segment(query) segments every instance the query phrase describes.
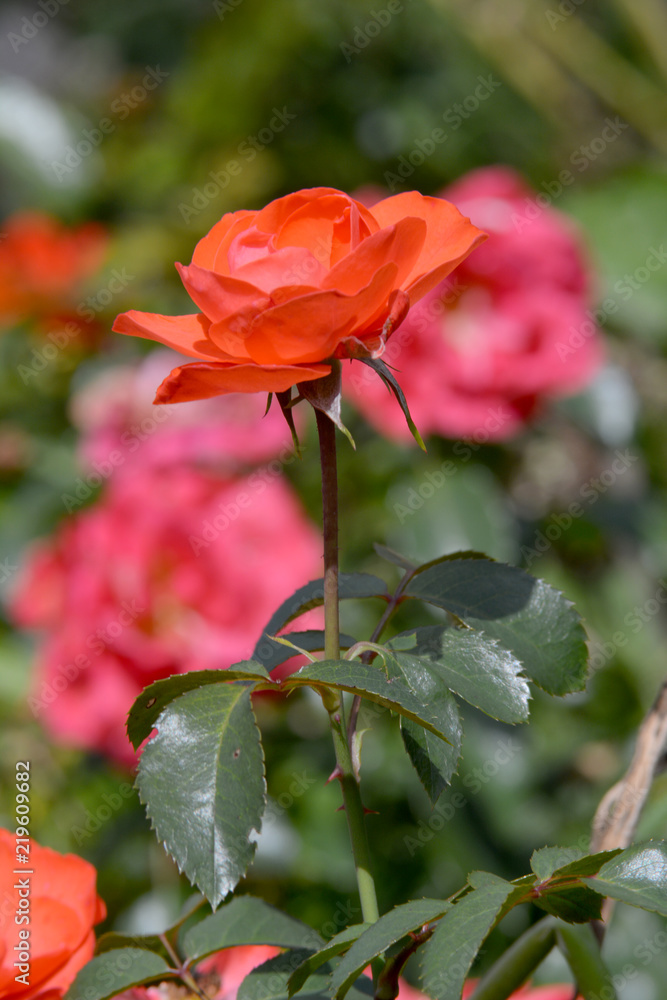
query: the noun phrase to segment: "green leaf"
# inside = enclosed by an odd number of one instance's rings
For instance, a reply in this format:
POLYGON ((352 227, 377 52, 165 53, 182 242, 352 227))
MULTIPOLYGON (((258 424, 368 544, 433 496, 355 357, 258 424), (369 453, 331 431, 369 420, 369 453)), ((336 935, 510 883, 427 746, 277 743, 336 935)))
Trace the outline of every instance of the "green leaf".
POLYGON ((552 878, 569 878, 595 875, 604 864, 621 853, 621 848, 616 849, 602 852, 591 855, 585 855, 578 860, 574 860, 570 863, 556 869, 553 874, 552 878))
POLYGON ((615 1000, 617 995, 613 985, 612 977, 601 957, 599 944, 591 925, 587 925, 572 927, 561 925, 557 927, 556 938, 558 946, 572 970, 579 991, 586 1000, 600 1000, 601 996, 608 1000, 615 1000))
MULTIPOLYGON (((409 652, 394 651, 393 655, 411 689, 414 682, 407 678, 423 676, 427 672, 443 681, 451 691, 492 717, 510 723, 525 721, 528 716, 529 687, 521 672, 522 666, 514 656, 488 636, 470 629, 442 626, 416 628, 416 647, 409 652)), ((393 650, 393 639, 386 646, 393 650)))
POLYGON ((178 674, 156 681, 145 688, 135 701, 129 713, 126 726, 128 737, 136 750, 150 734, 159 715, 170 702, 188 691, 211 684, 217 684, 250 678, 265 682, 272 682, 265 667, 259 662, 251 660, 237 663, 225 670, 213 670, 191 671, 185 674, 178 674))
POLYGON ((390 391, 392 391, 402 410, 409 428, 415 440, 422 450, 426 452, 426 448, 419 432, 411 416, 405 396, 399 384, 391 371, 385 363, 380 358, 359 358, 358 360, 372 368, 380 377, 390 391))
POLYGON ((426 730, 419 724, 405 718, 400 719, 401 733, 404 745, 413 766, 432 803, 435 804, 456 771, 460 757, 463 732, 462 724, 456 703, 448 692, 436 695, 438 716, 450 715, 446 726, 450 743, 426 730))
POLYGON ((156 935, 144 936, 132 936, 109 931, 98 938, 95 945, 95 956, 99 955, 109 951, 125 948, 144 949, 158 954, 166 959, 170 958, 160 937, 156 935))
POLYGON ((484 879, 479 887, 468 893, 445 914, 424 949, 423 972, 423 985, 427 993, 436 1000, 460 1000, 465 980, 480 947, 498 917, 507 898, 514 890, 512 884, 496 877, 492 879, 484 879))
POLYGON ((81 969, 65 995, 65 1000, 105 1000, 118 994, 129 988, 143 984, 173 978, 176 974, 160 956, 141 948, 122 948, 105 952, 94 958, 81 969))
POLYGON ((531 860, 531 868, 540 880, 544 881, 552 877, 576 877, 595 874, 605 862, 620 853, 620 849, 589 855, 574 847, 563 848, 559 847, 546 847, 534 851, 531 860))
POLYGON ((544 847, 533 852, 530 862, 532 870, 540 881, 546 881, 558 869, 580 859, 585 856, 584 852, 575 847, 566 848, 556 847, 544 847))
POLYGON ((319 948, 323 939, 309 926, 287 915, 260 899, 250 896, 240 896, 185 932, 179 940, 179 948, 189 960, 199 960, 217 951, 234 946, 263 944, 286 948, 319 948))
POLYGON ((400 679, 389 679, 380 667, 354 660, 329 661, 325 660, 304 666, 298 673, 285 679, 282 685, 284 690, 299 686, 328 686, 366 698, 412 720, 448 742, 450 736, 444 729, 448 720, 443 718, 435 707, 421 704, 419 700, 400 679))
MULTIPOLYGON (((266 635, 261 644, 261 663, 269 671, 297 654, 279 642, 266 635)), ((309 630, 301 632, 289 632, 284 637, 309 652, 322 651, 325 647, 323 630, 309 630)), ((342 633, 339 637, 341 649, 347 650, 358 640, 348 635, 342 633)))
MULTIPOLYGON (((442 727, 448 734, 448 743, 424 729, 420 724, 405 718, 401 718, 401 734, 408 755, 431 801, 435 803, 449 782, 456 769, 460 755, 463 732, 461 720, 456 702, 452 696, 447 685, 430 670, 404 668, 404 663, 392 654, 385 659, 388 676, 401 678, 422 704, 428 704, 432 712, 440 718, 442 727)), ((415 632, 394 637, 391 641, 391 650, 414 649, 417 643, 415 632)))
POLYGON ((252 860, 256 845, 248 840, 251 832, 260 829, 265 803, 265 784, 262 748, 250 702, 251 682, 238 681, 228 684, 207 685, 187 692, 169 704, 156 721, 158 732, 147 744, 140 759, 137 781, 141 798, 158 836, 179 867, 207 898, 214 909, 236 885, 252 860))
MULTIPOLYGON (((263 656, 271 654, 263 648, 268 636, 277 634, 291 621, 310 609, 323 605, 324 599, 323 578, 309 582, 297 590, 294 594, 283 602, 268 622, 253 653, 253 659, 263 663, 263 656)), ((364 573, 346 574, 342 572, 339 576, 339 599, 356 599, 378 597, 389 601, 389 595, 385 582, 373 575, 364 573)))
POLYGON ((663 841, 651 841, 625 849, 614 858, 603 865, 596 876, 581 878, 584 883, 597 892, 622 902, 667 916, 667 844, 663 841))
MULTIPOLYGON (((269 960, 251 972, 242 982, 237 993, 237 1000, 288 1000, 288 982, 292 974, 311 956, 311 952, 301 949, 286 952, 269 960)), ((304 1000, 331 1000, 330 979, 336 963, 336 958, 320 966, 313 975, 310 975, 297 995, 304 1000)), ((359 979, 350 992, 350 1000, 370 1000, 373 996, 373 984, 370 978, 364 976, 359 979)))
POLYGON ((373 925, 366 923, 362 923, 349 926, 333 937, 323 948, 311 955, 300 965, 296 969, 288 979, 288 988, 290 997, 299 992, 307 980, 315 971, 332 958, 349 949, 350 945, 366 930, 373 925))
POLYGON ((420 929, 423 925, 441 917, 451 908, 451 903, 445 900, 419 899, 398 906, 383 916, 359 937, 339 963, 331 979, 331 989, 336 998, 343 998, 357 978, 371 961, 413 931, 420 929))
POLYGON ((465 553, 463 558, 440 561, 414 576, 405 588, 404 595, 423 600, 457 615, 469 626, 496 640, 519 660, 529 678, 549 693, 559 695, 583 689, 585 685, 587 658, 586 637, 580 619, 572 604, 557 590, 517 568, 465 553))
POLYGON ((548 889, 532 899, 535 904, 544 911, 569 923, 585 923, 595 919, 600 919, 603 898, 600 894, 585 886, 577 885, 557 891, 548 889))

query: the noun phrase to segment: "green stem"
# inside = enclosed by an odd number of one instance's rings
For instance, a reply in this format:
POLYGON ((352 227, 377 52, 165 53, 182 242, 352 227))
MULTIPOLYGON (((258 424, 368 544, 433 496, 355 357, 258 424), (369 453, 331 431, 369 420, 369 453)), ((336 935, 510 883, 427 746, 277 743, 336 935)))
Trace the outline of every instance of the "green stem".
MULTIPOLYGON (((372 876, 364 810, 348 744, 343 699, 337 691, 329 690, 323 699, 329 715, 337 763, 336 774, 340 781, 352 848, 363 918, 365 922, 375 922, 379 916, 374 880, 372 876)), ((338 503, 335 425, 324 413, 316 409, 322 476, 324 562, 325 659, 334 661, 340 659, 339 634, 338 557, 338 503)))

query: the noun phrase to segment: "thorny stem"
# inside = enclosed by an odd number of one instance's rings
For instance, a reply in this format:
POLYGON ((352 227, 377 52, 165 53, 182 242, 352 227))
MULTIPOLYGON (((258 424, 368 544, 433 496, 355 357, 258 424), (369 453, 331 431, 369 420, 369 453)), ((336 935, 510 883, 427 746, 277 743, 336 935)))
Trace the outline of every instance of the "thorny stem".
MULTIPOLYGON (((363 918, 365 922, 374 923, 379 916, 374 880, 372 876, 364 811, 347 738, 343 699, 337 691, 330 689, 323 694, 323 700, 329 715, 337 763, 336 774, 340 782, 351 841, 363 918)), ((324 562, 325 659, 336 660, 340 658, 339 635, 338 556, 338 504, 335 426, 326 414, 316 409, 322 476, 324 562)))

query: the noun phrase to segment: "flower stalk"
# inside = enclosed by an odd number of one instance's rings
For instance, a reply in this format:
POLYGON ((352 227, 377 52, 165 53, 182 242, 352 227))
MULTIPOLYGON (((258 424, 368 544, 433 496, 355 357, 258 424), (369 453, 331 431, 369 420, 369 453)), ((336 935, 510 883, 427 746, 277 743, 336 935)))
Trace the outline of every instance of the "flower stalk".
MULTIPOLYGON (((375 886, 371 868, 364 810, 361 800, 359 785, 354 770, 346 729, 343 697, 335 689, 323 692, 323 700, 329 715, 337 765, 334 773, 340 782, 351 842, 363 918, 365 922, 374 923, 379 916, 375 886)), ((339 630, 338 551, 338 497, 335 425, 325 413, 316 408, 322 477, 324 560, 325 659, 334 661, 340 659, 339 630)))

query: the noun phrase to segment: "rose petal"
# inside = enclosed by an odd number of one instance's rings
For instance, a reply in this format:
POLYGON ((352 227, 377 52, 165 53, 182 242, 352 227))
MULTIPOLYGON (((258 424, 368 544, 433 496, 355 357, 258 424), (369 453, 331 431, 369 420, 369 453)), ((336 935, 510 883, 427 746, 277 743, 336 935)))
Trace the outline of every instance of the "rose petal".
POLYGON ((132 310, 117 316, 112 328, 114 332, 144 337, 161 343, 185 355, 205 359, 234 360, 222 351, 211 341, 206 339, 210 323, 206 316, 199 314, 176 316, 168 316, 132 310))
POLYGON ((219 321, 249 305, 264 309, 271 305, 271 300, 259 287, 239 278, 217 273, 194 264, 187 266, 177 263, 176 267, 185 287, 193 301, 212 322, 219 321))
POLYGON ((261 367, 254 365, 216 363, 206 364, 194 363, 174 369, 158 388, 154 403, 174 403, 207 398, 232 392, 282 392, 299 382, 314 380, 328 375, 331 370, 330 365, 278 365, 261 367))
POLYGON ((390 261, 397 264, 396 286, 400 286, 405 282, 421 252, 426 235, 426 224, 422 219, 406 218, 387 228, 379 231, 365 240, 354 250, 333 266, 321 285, 322 289, 336 289, 346 294, 356 294, 368 282, 368 276, 390 261))
POLYGON ((196 246, 193 254, 192 263, 219 273, 229 274, 229 269, 227 261, 227 251, 232 240, 241 232, 249 228, 258 212, 246 210, 241 210, 231 213, 225 214, 219 222, 215 224, 208 234, 201 239, 196 246))
POLYGON ((323 197, 315 203, 306 203, 290 215, 278 232, 275 239, 275 248, 296 247, 308 248, 323 268, 323 277, 331 265, 350 252, 377 229, 377 224, 368 210, 351 199, 344 199, 339 194, 323 197))
POLYGON ((389 312, 389 297, 395 289, 395 281, 398 268, 395 263, 387 263, 377 271, 367 286, 355 295, 347 296, 336 290, 327 290, 294 299, 267 311, 257 318, 246 341, 247 349, 257 364, 306 363, 316 362, 332 355, 340 341, 357 330, 366 328, 370 319, 380 311, 389 312))
POLYGON ((304 205, 310 204, 323 197, 334 196, 339 199, 341 213, 352 200, 349 196, 336 189, 325 187, 299 190, 271 202, 256 215, 255 226, 264 232, 276 233, 290 216, 304 205))
POLYGON ((308 249, 298 246, 288 246, 270 253, 235 270, 234 277, 253 284, 271 295, 275 289, 307 282, 318 288, 327 273, 327 267, 318 260, 308 249))
POLYGON ((372 209, 373 214, 382 227, 389 226, 407 217, 422 218, 427 224, 427 235, 421 252, 409 276, 405 287, 414 303, 443 279, 463 260, 472 249, 486 239, 486 234, 480 231, 451 204, 441 199, 423 196, 415 191, 399 194, 377 203, 372 209))

